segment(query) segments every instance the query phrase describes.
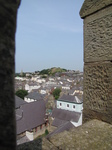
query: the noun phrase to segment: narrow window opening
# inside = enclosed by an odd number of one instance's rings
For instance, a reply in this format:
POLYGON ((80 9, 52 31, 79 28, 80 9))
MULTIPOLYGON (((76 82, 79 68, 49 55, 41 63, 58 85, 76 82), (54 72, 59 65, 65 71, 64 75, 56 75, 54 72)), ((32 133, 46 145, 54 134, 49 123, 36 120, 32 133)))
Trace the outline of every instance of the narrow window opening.
POLYGON ((62 106, 62 103, 60 103, 60 106, 62 106))
POLYGON ((75 105, 73 105, 73 109, 75 109, 75 105))
POLYGON ((69 104, 67 104, 67 107, 69 107, 69 104))

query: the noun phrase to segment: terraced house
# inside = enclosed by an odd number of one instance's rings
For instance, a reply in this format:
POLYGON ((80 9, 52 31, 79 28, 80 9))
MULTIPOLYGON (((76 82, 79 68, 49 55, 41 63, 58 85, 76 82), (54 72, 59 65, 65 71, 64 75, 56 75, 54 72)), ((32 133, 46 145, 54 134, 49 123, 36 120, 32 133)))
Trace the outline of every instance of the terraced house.
MULTIPOLYGON (((19 102, 16 102, 16 104, 19 103, 19 107, 17 107, 16 112, 16 118, 17 134, 17 144, 19 144, 30 141, 34 140, 34 139, 40 135, 44 134, 46 129, 48 128, 48 120, 46 114, 46 109, 44 100, 36 101, 35 101, 31 103, 26 103, 28 102, 23 103, 21 102, 21 104, 20 105, 20 100, 19 98, 19 102)), ((21 100, 22 101, 24 100, 21 100)))
POLYGON ((61 97, 56 101, 56 106, 57 104, 56 108, 53 109, 52 114, 51 116, 53 121, 52 124, 53 128, 55 129, 54 131, 50 133, 48 137, 49 137, 53 135, 64 131, 65 130, 69 130, 70 128, 77 127, 81 125, 82 125, 82 116, 83 104, 83 100, 78 98, 77 96, 67 95, 63 94, 65 95, 61 95, 63 96, 61 97))

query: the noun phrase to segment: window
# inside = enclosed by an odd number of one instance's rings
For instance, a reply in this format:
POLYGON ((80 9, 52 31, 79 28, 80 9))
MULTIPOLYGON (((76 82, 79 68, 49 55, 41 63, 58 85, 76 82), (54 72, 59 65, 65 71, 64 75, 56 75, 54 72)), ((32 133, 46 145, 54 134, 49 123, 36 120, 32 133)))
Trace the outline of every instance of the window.
POLYGON ((69 107, 69 104, 67 104, 67 107, 69 107))
POLYGON ((73 109, 75 109, 75 105, 73 105, 73 109))
POLYGON ((60 103, 60 106, 62 106, 62 103, 60 103))
POLYGON ((40 125, 40 131, 42 129, 42 125, 40 125))

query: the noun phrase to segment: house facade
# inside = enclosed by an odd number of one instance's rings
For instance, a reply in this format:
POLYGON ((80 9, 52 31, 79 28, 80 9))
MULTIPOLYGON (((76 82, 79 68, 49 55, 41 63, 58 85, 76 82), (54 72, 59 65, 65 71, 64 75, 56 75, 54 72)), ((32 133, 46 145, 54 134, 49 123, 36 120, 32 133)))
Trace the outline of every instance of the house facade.
POLYGON ((57 100, 57 107, 58 109, 62 109, 71 111, 80 112, 81 114, 83 107, 83 102, 81 101, 80 100, 77 96, 65 95, 62 96, 62 97, 57 100))
POLYGON ((75 126, 73 127, 77 127, 81 125, 82 125, 82 115, 83 105, 83 101, 76 96, 69 95, 65 95, 65 94, 61 96, 56 102, 56 108, 53 110, 52 115, 53 122, 52 125, 58 127, 62 126, 63 123, 63 125, 66 124, 68 122, 69 122, 73 125, 75 126), (57 124, 56 120, 58 120, 58 125, 60 126, 57 126, 57 124))
POLYGON ((26 91, 31 92, 33 90, 38 89, 42 86, 35 84, 37 83, 31 83, 29 84, 25 84, 25 90, 28 90, 26 91))

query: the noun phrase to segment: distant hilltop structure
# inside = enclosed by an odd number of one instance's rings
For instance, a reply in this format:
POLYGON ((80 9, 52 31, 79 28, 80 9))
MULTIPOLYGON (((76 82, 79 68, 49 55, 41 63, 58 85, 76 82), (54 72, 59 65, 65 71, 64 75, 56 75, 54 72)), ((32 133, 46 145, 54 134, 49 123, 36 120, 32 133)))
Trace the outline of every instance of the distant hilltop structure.
POLYGON ((23 76, 23 71, 22 69, 20 75, 23 76))

